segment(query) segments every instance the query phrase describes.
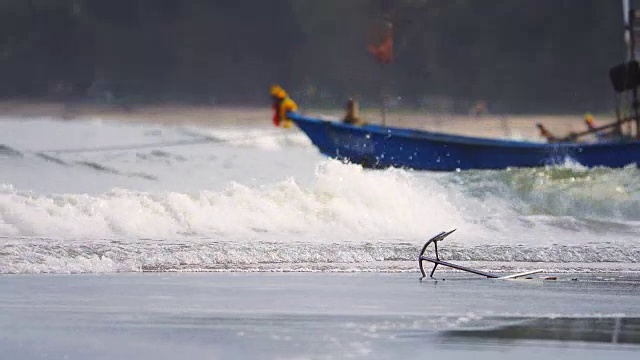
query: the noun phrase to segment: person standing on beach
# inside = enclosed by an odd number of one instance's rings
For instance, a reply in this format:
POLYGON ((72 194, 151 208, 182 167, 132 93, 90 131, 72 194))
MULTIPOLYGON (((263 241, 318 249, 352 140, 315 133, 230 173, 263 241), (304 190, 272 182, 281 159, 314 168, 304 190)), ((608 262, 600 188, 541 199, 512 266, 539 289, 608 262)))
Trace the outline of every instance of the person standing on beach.
POLYGON ((290 112, 294 112, 298 110, 297 104, 291 99, 283 88, 278 85, 273 85, 270 92, 272 97, 273 103, 272 107, 274 111, 273 120, 274 125, 279 127, 288 128, 292 127, 292 121, 286 116, 290 112))

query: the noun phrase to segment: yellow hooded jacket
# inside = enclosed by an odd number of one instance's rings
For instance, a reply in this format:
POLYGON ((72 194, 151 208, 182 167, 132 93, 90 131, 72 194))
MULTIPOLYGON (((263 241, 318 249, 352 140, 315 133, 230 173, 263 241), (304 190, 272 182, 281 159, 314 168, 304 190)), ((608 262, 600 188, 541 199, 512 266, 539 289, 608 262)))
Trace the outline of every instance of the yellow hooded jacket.
POLYGON ((274 99, 273 110, 274 108, 274 115, 273 119, 274 125, 279 126, 285 128, 290 128, 292 125, 292 121, 287 118, 287 112, 296 112, 298 108, 297 104, 290 98, 284 89, 277 85, 273 85, 271 89, 271 94, 274 99))

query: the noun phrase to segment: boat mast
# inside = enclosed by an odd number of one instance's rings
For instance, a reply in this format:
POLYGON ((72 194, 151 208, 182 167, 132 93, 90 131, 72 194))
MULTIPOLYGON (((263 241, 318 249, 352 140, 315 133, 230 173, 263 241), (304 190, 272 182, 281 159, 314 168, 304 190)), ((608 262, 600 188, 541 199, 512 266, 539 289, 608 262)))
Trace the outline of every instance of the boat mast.
MULTIPOLYGON (((628 61, 632 62, 632 63, 637 61, 636 48, 635 24, 636 18, 636 11, 630 7, 630 0, 623 0, 623 7, 625 27, 625 37, 628 53, 628 61)), ((632 103, 634 114, 634 119, 636 123, 636 138, 640 138, 640 111, 639 109, 640 103, 638 99, 638 87, 634 86, 632 90, 632 97, 633 95, 632 103)))
POLYGON ((624 25, 625 29, 624 34, 624 41, 627 48, 627 61, 632 61, 632 54, 630 46, 631 37, 631 33, 629 27, 630 22, 629 21, 629 15, 630 5, 629 0, 622 0, 623 12, 624 25))

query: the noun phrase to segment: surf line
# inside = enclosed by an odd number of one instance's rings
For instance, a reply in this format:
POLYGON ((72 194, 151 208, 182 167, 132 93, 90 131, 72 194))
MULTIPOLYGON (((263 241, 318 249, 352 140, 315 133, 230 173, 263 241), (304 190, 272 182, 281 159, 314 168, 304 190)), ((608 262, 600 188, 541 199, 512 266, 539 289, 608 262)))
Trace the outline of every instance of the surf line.
POLYGON ((78 166, 87 167, 96 171, 130 177, 137 177, 154 181, 159 179, 156 176, 147 174, 140 172, 124 172, 92 161, 82 160, 75 160, 69 161, 65 160, 46 152, 20 151, 0 143, 0 155, 6 155, 19 158, 23 158, 26 156, 32 155, 48 162, 64 166, 78 166))
POLYGON ((42 154, 53 153, 58 154, 81 153, 92 152, 117 151, 136 150, 150 148, 159 148, 185 146, 205 144, 208 143, 224 143, 241 142, 277 136, 282 136, 289 135, 286 133, 281 133, 277 134, 273 133, 239 137, 228 139, 224 139, 213 136, 199 134, 191 132, 185 132, 185 134, 199 138, 195 139, 166 142, 162 142, 139 144, 96 147, 73 148, 45 150, 38 153, 42 154))
POLYGON ((185 129, 181 132, 186 135, 201 138, 209 139, 213 142, 220 143, 227 143, 242 142, 261 139, 265 138, 278 137, 284 137, 288 136, 291 132, 284 132, 280 130, 271 131, 253 135, 247 135, 228 138, 222 138, 211 135, 203 134, 185 129))
POLYGON ((184 146, 201 144, 215 142, 207 138, 206 139, 194 140, 185 140, 169 142, 164 142, 140 144, 126 145, 114 146, 77 148, 61 149, 57 149, 40 151, 39 153, 54 153, 58 154, 73 153, 98 152, 107 151, 114 151, 135 150, 149 148, 156 148, 180 146, 184 146))
POLYGON ((130 177, 136 177, 155 181, 159 179, 156 176, 147 174, 140 172, 125 172, 100 164, 96 162, 88 161, 75 161, 69 162, 54 156, 42 152, 33 153, 34 155, 46 161, 54 163, 59 165, 66 166, 79 166, 86 167, 99 172, 109 173, 109 174, 125 176, 130 177))

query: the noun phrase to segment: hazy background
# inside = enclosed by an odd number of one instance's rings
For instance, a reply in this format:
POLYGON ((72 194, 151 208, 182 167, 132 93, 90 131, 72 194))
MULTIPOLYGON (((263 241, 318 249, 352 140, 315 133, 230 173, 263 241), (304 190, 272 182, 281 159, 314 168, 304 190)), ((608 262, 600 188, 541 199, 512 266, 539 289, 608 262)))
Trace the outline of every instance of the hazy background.
POLYGON ((475 101, 486 100, 492 113, 564 113, 612 110, 615 97, 608 78, 608 68, 623 61, 626 53, 623 42, 621 0, 321 0, 0 0, 0 99, 57 100, 120 104, 128 106, 159 103, 265 106, 270 83, 279 82, 306 106, 341 106, 347 97, 358 97, 364 105, 378 103, 382 92, 393 96, 398 106, 466 113, 475 101), (385 18, 394 24, 395 58, 391 65, 380 65, 366 50, 371 28, 385 18))

